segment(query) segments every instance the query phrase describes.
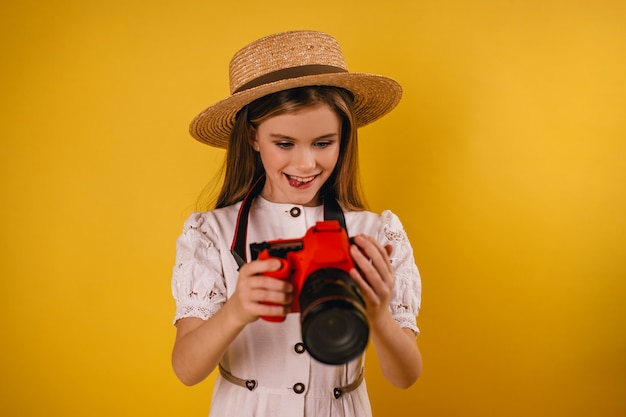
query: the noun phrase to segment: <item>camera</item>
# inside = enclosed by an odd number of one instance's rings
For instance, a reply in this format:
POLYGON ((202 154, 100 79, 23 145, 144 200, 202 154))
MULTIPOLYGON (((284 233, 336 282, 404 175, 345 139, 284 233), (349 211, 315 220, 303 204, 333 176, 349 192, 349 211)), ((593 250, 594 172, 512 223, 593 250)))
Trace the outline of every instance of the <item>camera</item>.
MULTIPOLYGON (((368 343, 369 329, 363 298, 357 285, 348 274, 355 265, 349 252, 351 242, 346 231, 336 220, 319 221, 306 232, 305 236, 300 239, 270 241, 250 244, 252 259, 263 259, 276 258, 281 261, 281 267, 264 275, 279 279, 288 279, 294 285, 294 299, 291 312, 301 312, 301 327, 303 344, 311 356, 322 363, 338 365, 346 363, 362 354, 368 343)), ((277 322, 283 321, 285 317, 261 317, 265 320, 277 322)))

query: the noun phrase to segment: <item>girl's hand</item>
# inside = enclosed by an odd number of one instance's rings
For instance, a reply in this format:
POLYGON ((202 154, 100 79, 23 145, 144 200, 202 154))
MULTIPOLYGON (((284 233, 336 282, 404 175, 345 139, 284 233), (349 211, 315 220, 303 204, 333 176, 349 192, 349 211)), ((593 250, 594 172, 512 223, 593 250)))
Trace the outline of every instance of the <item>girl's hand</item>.
POLYGON ((370 236, 364 235, 359 235, 355 237, 355 245, 351 245, 351 255, 358 268, 350 270, 350 275, 359 286, 365 301, 368 318, 371 324, 375 323, 386 314, 389 314, 389 305, 395 280, 392 266, 389 257, 393 249, 391 245, 383 246, 370 236))
POLYGON ((246 324, 255 321, 261 316, 284 316, 289 313, 292 301, 292 284, 285 280, 268 277, 263 274, 280 268, 280 262, 274 259, 252 261, 242 266, 239 271, 237 287, 230 300, 241 323, 246 324), (264 303, 271 303, 276 305, 269 305, 264 303))
POLYGON ((365 302, 371 332, 370 336, 376 350, 382 372, 386 379, 399 388, 407 388, 415 382, 421 373, 422 365, 421 355, 415 341, 415 336, 411 330, 402 328, 398 326, 389 309, 389 305, 395 281, 394 274, 390 259, 393 247, 389 245, 384 247, 371 237, 359 234, 355 239, 355 244, 351 248, 351 254, 357 267, 349 272, 351 276, 359 286, 365 302))

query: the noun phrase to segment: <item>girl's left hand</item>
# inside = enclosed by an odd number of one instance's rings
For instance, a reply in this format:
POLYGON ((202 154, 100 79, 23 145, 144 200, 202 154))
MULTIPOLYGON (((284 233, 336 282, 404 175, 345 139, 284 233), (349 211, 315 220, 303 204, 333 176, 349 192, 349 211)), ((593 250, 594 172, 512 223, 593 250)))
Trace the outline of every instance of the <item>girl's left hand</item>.
POLYGON ((389 313, 389 305, 395 280, 390 258, 393 247, 391 245, 383 246, 370 236, 364 235, 357 235, 354 240, 356 245, 352 245, 350 251, 357 268, 351 270, 350 275, 359 286, 363 297, 365 301, 367 313, 370 324, 374 323, 384 315, 389 313))

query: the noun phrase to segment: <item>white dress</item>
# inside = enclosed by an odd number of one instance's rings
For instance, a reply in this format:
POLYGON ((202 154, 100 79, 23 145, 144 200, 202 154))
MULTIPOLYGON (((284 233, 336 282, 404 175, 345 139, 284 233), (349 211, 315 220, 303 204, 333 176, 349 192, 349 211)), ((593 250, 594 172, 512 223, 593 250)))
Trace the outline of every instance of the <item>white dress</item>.
MULTIPOLYGON (((299 313, 291 313, 283 323, 276 323, 259 320, 248 325, 233 342, 222 358, 221 365, 237 378, 258 380, 255 390, 250 390, 225 380, 221 375, 217 378, 211 402, 210 417, 231 417, 238 416, 273 417, 372 416, 365 381, 356 389, 337 398, 333 394, 333 388, 347 385, 358 379, 362 369, 362 357, 343 365, 326 365, 315 360, 307 352, 297 348, 301 341, 299 313)), ((181 318, 194 317, 209 319, 232 294, 236 287, 238 267, 230 251, 240 203, 231 206, 203 213, 193 213, 185 223, 183 232, 177 241, 176 264, 173 271, 172 290, 176 303, 175 322, 181 318)), ((400 326, 418 332, 416 322, 421 296, 421 281, 413 256, 412 249, 398 217, 388 210, 379 215, 365 211, 355 212, 345 212, 346 227, 350 236, 363 233, 373 236, 383 245, 390 244, 395 246, 390 260, 397 274, 390 309, 394 318, 400 326)), ((254 201, 250 212, 247 243, 284 239, 301 238, 310 227, 323 219, 323 208, 272 203, 258 196, 254 201)))

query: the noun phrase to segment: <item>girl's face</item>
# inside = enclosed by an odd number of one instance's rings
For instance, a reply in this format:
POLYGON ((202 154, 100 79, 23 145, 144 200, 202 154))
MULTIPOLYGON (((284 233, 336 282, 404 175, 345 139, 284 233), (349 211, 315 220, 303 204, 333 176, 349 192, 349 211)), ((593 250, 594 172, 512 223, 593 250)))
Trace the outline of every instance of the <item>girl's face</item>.
POLYGON ((261 195, 266 199, 273 202, 312 206, 319 205, 319 192, 322 186, 331 175, 337 163, 340 149, 341 122, 338 116, 327 105, 321 104, 291 113, 279 115, 266 120, 258 125, 255 136, 252 141, 252 146, 260 155, 266 174, 266 182, 261 195))

